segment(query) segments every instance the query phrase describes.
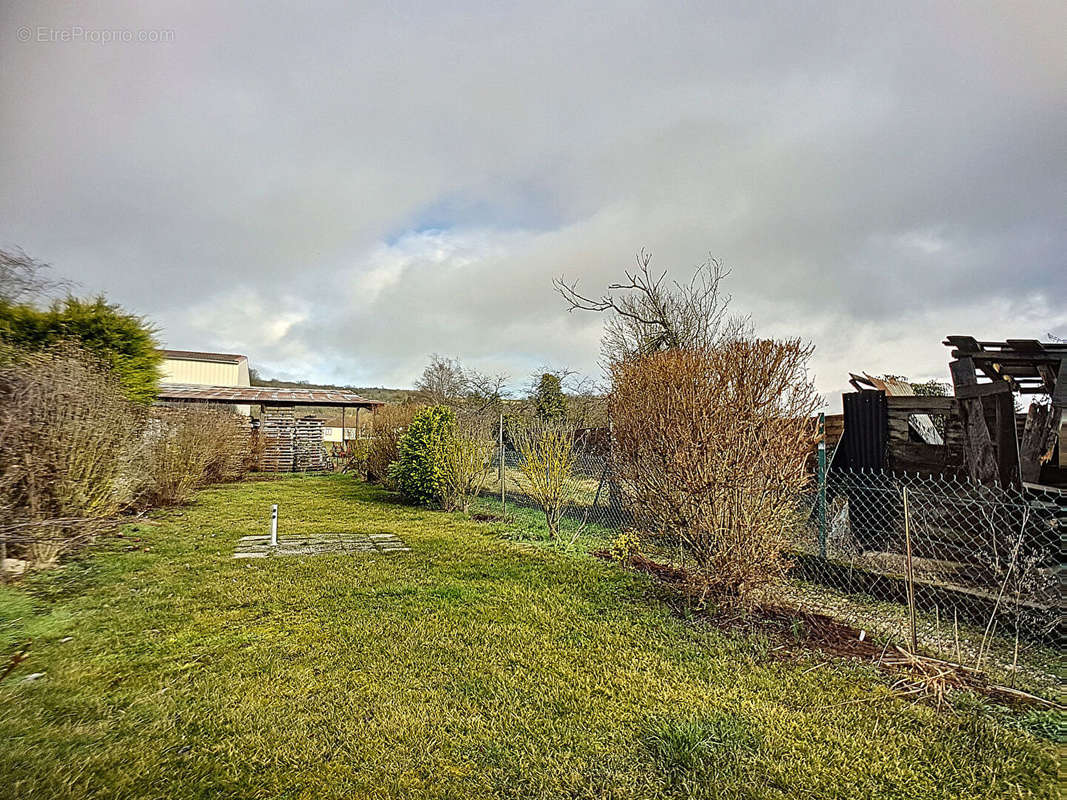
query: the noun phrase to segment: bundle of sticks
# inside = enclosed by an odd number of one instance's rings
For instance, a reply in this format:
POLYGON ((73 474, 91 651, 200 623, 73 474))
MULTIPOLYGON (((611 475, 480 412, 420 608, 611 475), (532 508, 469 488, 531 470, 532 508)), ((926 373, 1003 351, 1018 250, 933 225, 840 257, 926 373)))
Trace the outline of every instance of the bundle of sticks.
POLYGON ((905 696, 930 697, 936 700, 939 708, 947 693, 954 690, 972 690, 1011 705, 1037 706, 1044 709, 1067 710, 1064 705, 1018 689, 990 683, 984 672, 964 665, 932 657, 915 654, 896 646, 887 646, 878 662, 879 666, 898 673, 900 677, 890 686, 898 693, 905 696))

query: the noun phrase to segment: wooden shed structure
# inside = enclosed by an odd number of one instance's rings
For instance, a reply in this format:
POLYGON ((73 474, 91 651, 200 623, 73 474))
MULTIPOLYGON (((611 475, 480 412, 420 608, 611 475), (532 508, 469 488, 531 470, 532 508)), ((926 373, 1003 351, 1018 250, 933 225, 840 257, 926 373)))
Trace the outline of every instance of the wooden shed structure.
POLYGON ((979 341, 968 336, 948 336, 943 344, 952 348, 950 368, 964 436, 965 458, 969 474, 976 482, 1015 485, 1039 480, 1045 464, 1055 463, 1057 473, 1061 471, 1064 450, 1061 432, 1067 400, 1067 343, 1041 343, 1036 340, 979 341), (1020 434, 1014 407, 1014 393, 1024 396, 1047 395, 1050 403, 1030 403, 1020 434))
POLYGON ((1021 487, 1036 484, 1067 490, 1067 443, 1063 434, 1067 417, 1067 344, 1038 342, 1034 340, 979 341, 971 337, 948 336, 944 343, 952 349, 950 366, 954 395, 942 397, 916 396, 905 383, 853 374, 852 383, 859 391, 843 394, 843 431, 834 461, 836 466, 853 469, 878 469, 966 477, 979 484, 1021 487), (1048 401, 1032 402, 1024 413, 1016 413, 1015 396, 1048 396, 1048 401))
POLYGON ((384 403, 345 390, 293 388, 210 386, 187 384, 162 384, 157 401, 167 404, 197 404, 262 407, 263 414, 252 434, 261 438, 260 468, 266 471, 281 472, 321 470, 326 467, 323 446, 323 420, 312 416, 296 417, 296 407, 340 407, 343 411, 355 407, 357 426, 359 411, 366 409, 373 410, 384 403))

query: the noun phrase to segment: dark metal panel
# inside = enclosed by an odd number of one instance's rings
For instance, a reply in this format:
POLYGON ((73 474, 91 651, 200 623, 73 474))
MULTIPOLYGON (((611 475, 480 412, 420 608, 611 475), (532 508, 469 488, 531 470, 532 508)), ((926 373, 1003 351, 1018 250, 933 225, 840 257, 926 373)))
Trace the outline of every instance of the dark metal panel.
POLYGON ((840 460, 835 466, 851 469, 879 469, 884 465, 888 434, 888 419, 886 395, 880 391, 862 391, 843 394, 844 434, 838 450, 840 460))

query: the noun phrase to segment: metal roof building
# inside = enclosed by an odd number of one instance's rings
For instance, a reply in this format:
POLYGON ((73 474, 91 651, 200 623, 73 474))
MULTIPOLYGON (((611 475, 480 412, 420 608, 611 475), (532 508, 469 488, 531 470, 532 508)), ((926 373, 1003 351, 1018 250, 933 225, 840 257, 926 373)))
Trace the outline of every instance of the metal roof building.
POLYGON ((368 399, 354 392, 342 390, 299 388, 207 386, 191 384, 161 384, 158 399, 165 402, 190 402, 233 405, 259 405, 267 407, 315 406, 374 409, 384 403, 381 401, 368 399))

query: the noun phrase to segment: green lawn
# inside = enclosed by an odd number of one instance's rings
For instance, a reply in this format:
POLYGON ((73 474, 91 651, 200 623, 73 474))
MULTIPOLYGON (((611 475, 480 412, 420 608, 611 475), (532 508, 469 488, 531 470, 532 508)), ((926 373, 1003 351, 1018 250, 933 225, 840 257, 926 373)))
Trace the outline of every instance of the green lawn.
POLYGON ((203 491, 192 505, 131 526, 67 565, 0 591, 0 658, 32 638, 31 657, 0 685, 0 796, 15 798, 113 797, 576 798, 740 797, 797 798, 962 798, 1057 797, 1056 747, 998 721, 982 709, 942 711, 892 698, 884 678, 869 669, 816 656, 802 662, 774 659, 773 642, 734 636, 674 616, 651 580, 590 558, 507 537, 503 528, 398 505, 389 495, 342 475, 249 483, 203 491), (271 502, 280 503, 282 532, 396 532, 412 547, 409 553, 238 561, 229 558, 238 536, 265 531, 271 502))

